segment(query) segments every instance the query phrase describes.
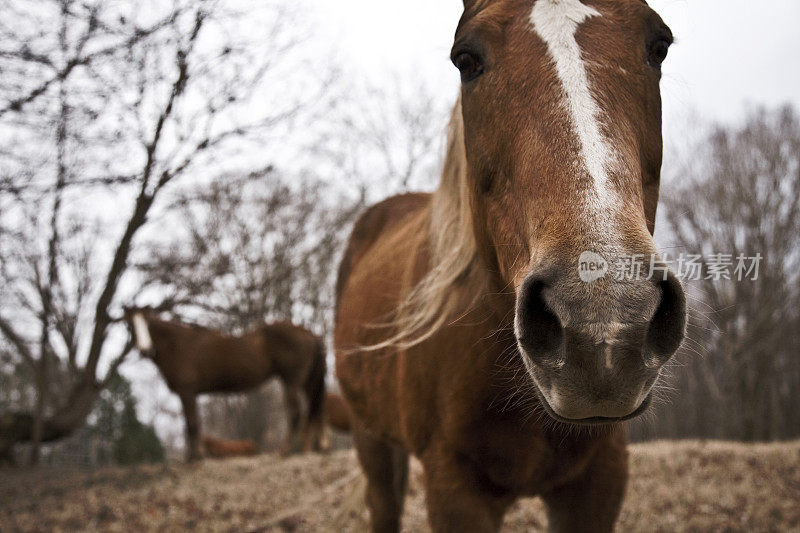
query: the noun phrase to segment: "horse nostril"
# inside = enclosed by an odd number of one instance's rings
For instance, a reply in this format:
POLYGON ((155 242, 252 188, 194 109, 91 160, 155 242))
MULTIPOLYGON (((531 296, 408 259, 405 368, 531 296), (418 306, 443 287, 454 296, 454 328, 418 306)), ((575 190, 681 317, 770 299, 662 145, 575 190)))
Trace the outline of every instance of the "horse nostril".
POLYGON ((549 307, 543 297, 543 292, 546 287, 546 283, 536 279, 527 279, 523 285, 517 305, 517 332, 518 340, 529 356, 534 357, 553 356, 555 351, 562 345, 563 329, 557 316, 549 307))
POLYGON ((680 282, 674 273, 669 272, 667 279, 658 283, 661 293, 661 300, 648 329, 646 340, 649 351, 663 364, 676 352, 684 338, 686 323, 686 307, 685 294, 680 282))

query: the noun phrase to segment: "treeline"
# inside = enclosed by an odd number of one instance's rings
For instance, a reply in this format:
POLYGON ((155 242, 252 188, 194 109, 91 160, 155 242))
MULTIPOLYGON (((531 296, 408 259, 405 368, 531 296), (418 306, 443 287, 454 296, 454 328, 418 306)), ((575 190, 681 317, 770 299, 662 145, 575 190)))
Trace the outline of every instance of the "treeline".
POLYGON ((688 279, 690 313, 688 339, 668 371, 670 376, 660 393, 654 416, 633 426, 636 438, 715 438, 751 441, 800 438, 800 247, 800 117, 795 109, 787 107, 770 111, 761 109, 750 113, 742 125, 715 127, 682 156, 683 164, 665 167, 667 186, 663 193, 662 242, 670 256, 702 255, 707 261, 700 280, 688 279), (742 277, 736 273, 737 257, 753 258, 761 255, 758 271, 742 277), (719 253, 727 268, 729 279, 708 270, 708 259, 719 253))

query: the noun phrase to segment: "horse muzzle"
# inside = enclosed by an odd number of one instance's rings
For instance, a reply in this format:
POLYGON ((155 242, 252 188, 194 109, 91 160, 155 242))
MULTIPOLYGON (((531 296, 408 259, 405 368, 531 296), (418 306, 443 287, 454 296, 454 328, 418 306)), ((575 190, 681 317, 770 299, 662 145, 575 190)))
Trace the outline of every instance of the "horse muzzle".
POLYGON ((670 271, 662 281, 644 280, 626 282, 608 281, 595 285, 577 283, 564 277, 530 274, 518 289, 515 328, 518 346, 529 374, 538 390, 543 408, 556 420, 578 423, 607 423, 631 418, 645 411, 650 402, 652 389, 657 381, 662 367, 678 349, 684 337, 686 319, 685 296, 678 278, 670 271))

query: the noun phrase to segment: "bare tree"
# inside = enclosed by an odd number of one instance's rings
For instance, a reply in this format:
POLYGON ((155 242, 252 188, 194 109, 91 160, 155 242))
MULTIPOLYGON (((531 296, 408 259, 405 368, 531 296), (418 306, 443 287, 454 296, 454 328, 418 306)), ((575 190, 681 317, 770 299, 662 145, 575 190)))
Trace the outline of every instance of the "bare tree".
POLYGON ((717 127, 685 158, 686 163, 675 171, 675 188, 664 191, 665 221, 679 248, 667 250, 674 257, 680 253, 703 255, 707 260, 715 254, 728 255, 730 279, 715 279, 706 267, 698 280, 688 282, 693 304, 690 317, 689 338, 674 370, 676 390, 666 395, 673 405, 658 415, 661 437, 695 436, 751 440, 796 438, 800 433, 800 418, 796 409, 800 387, 800 341, 798 331, 800 312, 800 118, 794 109, 787 107, 773 111, 753 111, 742 126, 717 127), (749 258, 745 265, 749 269, 758 253, 762 256, 757 279, 753 270, 746 277, 735 273, 739 256, 749 258))
POLYGON ((327 177, 330 182, 343 182, 352 187, 359 188, 369 201, 376 201, 390 195, 415 190, 433 190, 438 183, 440 166, 443 155, 445 128, 455 95, 444 95, 422 84, 412 85, 396 78, 390 89, 355 85, 345 85, 345 93, 315 136, 307 150, 318 155, 318 159, 324 163, 321 168, 314 168, 316 174, 327 177))
POLYGON ((317 96, 307 91, 273 91, 273 99, 265 104, 253 97, 272 80, 287 82, 285 66, 297 41, 289 9, 271 1, 241 14, 216 1, 186 0, 171 2, 116 2, 60 0, 0 1, 4 16, 0 28, 0 135, 11 140, 0 153, 0 245, 4 278, 1 286, 0 333, 16 359, 35 370, 37 398, 33 410, 9 410, 0 416, 0 454, 20 441, 33 441, 33 462, 37 460, 39 443, 60 438, 85 423, 97 395, 131 350, 112 316, 137 238, 169 184, 185 175, 212 169, 291 119, 317 96), (55 395, 54 368, 67 368, 67 393, 55 395))
POLYGON ((169 215, 170 223, 176 230, 169 238, 151 241, 147 259, 137 266, 145 278, 144 287, 165 298, 162 309, 182 307, 183 314, 199 318, 209 325, 232 332, 253 328, 268 320, 288 320, 305 325, 323 336, 328 329, 335 264, 348 227, 361 205, 331 187, 313 183, 310 179, 288 179, 279 177, 278 172, 269 168, 243 177, 228 176, 215 180, 202 191, 190 190, 178 197, 169 215))

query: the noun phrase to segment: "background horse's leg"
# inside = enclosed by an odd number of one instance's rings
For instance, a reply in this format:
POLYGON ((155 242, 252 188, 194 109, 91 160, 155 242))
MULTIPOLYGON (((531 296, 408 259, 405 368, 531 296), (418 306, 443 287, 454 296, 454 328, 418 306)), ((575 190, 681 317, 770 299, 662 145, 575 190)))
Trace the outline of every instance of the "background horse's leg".
POLYGON ((317 418, 303 417, 302 431, 301 431, 303 443, 302 444, 302 451, 305 453, 313 450, 314 451, 318 452, 322 450, 324 431, 323 422, 322 418, 317 418))
POLYGON ((281 453, 285 455, 298 451, 298 441, 303 417, 302 417, 300 392, 297 387, 289 385, 284 385, 284 392, 287 414, 287 436, 283 447, 281 453))
POLYGON ((325 433, 325 421, 324 404, 325 392, 323 383, 322 389, 305 395, 305 408, 303 420, 303 452, 316 451, 314 452, 326 451, 329 446, 325 433))
POLYGON ((329 450, 330 444, 328 439, 326 425, 322 416, 309 421, 309 438, 312 451, 323 452, 329 450))
POLYGON ((324 448, 327 449, 327 444, 323 442, 325 426, 324 422, 326 389, 325 377, 326 373, 325 350, 324 346, 321 342, 314 357, 314 364, 304 386, 305 409, 304 424, 304 435, 303 451, 307 452, 311 450, 320 451, 324 448))
POLYGON ((202 455, 200 447, 200 423, 197 405, 197 396, 192 393, 181 393, 179 396, 181 400, 185 417, 186 429, 187 461, 195 461, 201 459, 202 455))
POLYGON ((542 496, 547 508, 550 531, 558 532, 611 532, 619 514, 624 496, 628 475, 628 467, 627 452, 623 443, 608 443, 601 448, 584 474, 578 479, 565 486, 560 487, 542 496))
POLYGON ((369 509, 373 531, 382 533, 399 532, 408 475, 408 455, 402 450, 373 437, 362 430, 354 429, 353 436, 359 459, 367 479, 366 502, 369 509))

